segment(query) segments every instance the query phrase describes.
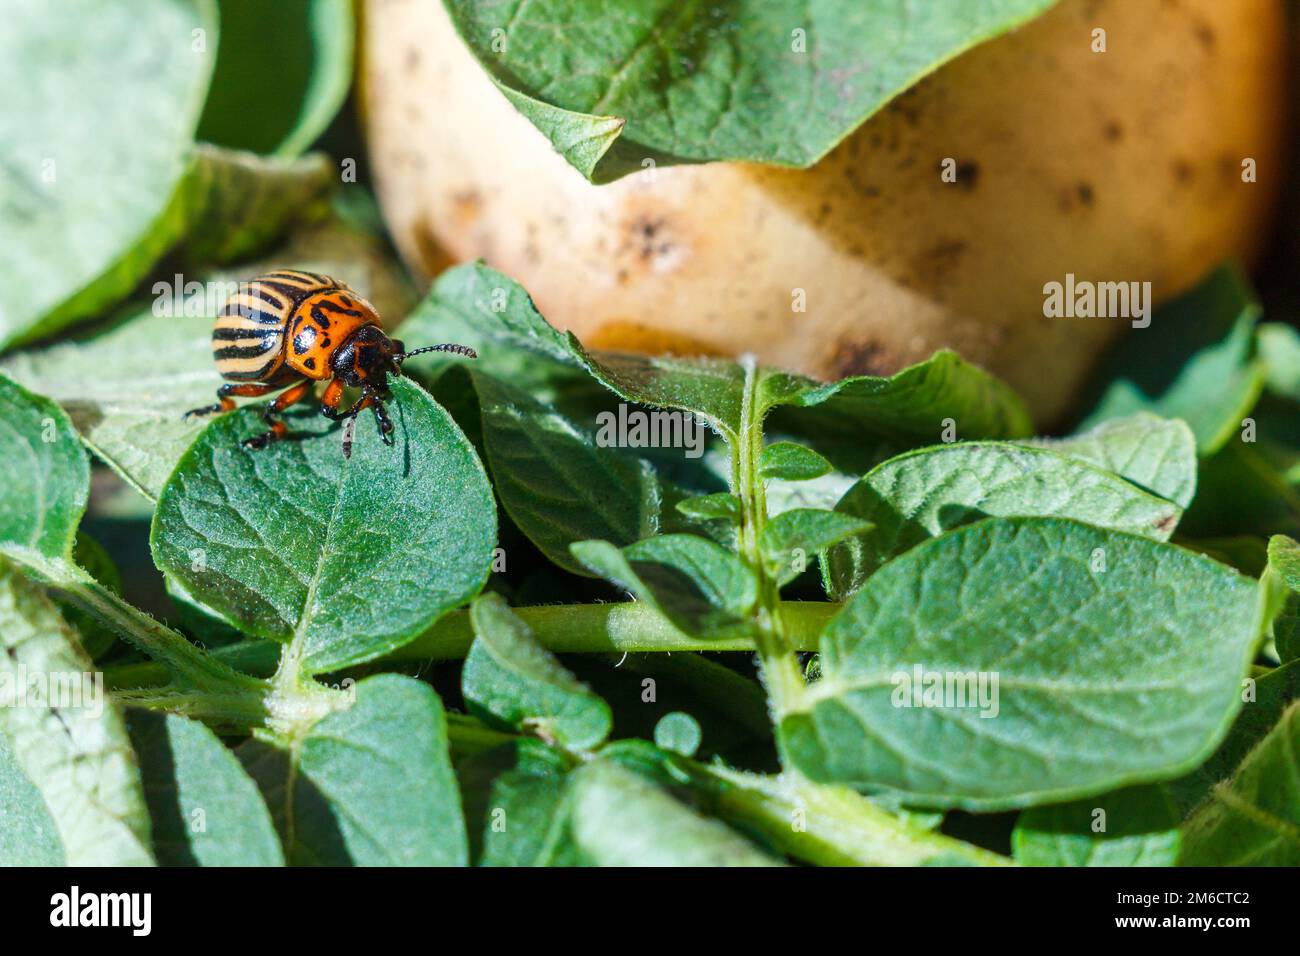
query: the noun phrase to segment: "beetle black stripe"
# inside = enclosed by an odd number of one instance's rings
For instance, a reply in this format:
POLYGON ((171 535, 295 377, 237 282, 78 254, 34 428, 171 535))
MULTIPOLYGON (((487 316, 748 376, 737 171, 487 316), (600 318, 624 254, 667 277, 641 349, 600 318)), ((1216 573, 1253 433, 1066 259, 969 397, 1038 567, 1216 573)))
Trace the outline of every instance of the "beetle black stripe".
POLYGON ((332 312, 357 317, 362 315, 361 311, 347 308, 328 299, 322 299, 315 305, 314 309, 319 308, 326 309, 332 312))
POLYGON ((276 309, 283 308, 284 304, 283 299, 270 294, 262 288, 260 283, 254 282, 246 288, 242 290, 247 294, 263 300, 276 309))
POLYGON ((283 384, 292 379, 292 375, 281 380, 282 376, 278 373, 267 378, 269 371, 275 364, 275 358, 250 369, 234 369, 219 361, 217 365, 218 371, 224 378, 234 381, 247 382, 263 382, 267 384, 283 384))
POLYGON ((308 295, 315 291, 310 289, 264 278, 260 281, 269 288, 286 297, 287 301, 295 305, 308 295))
POLYGON ((253 346, 226 346, 214 349, 214 357, 218 360, 240 358, 251 358, 268 353, 268 344, 265 340, 261 343, 253 346))
POLYGON ((262 278, 280 278, 292 281, 308 282, 323 285, 330 285, 333 281, 327 276, 303 271, 291 270, 279 270, 267 274, 262 278))
POLYGON ((269 332, 254 328, 236 328, 220 327, 213 330, 211 338, 215 341, 235 341, 257 337, 261 339, 263 349, 272 347, 280 340, 280 334, 276 332, 269 332))
POLYGON ((283 315, 262 310, 257 310, 238 305, 231 305, 221 314, 225 316, 235 316, 262 325, 280 325, 283 321, 283 315))

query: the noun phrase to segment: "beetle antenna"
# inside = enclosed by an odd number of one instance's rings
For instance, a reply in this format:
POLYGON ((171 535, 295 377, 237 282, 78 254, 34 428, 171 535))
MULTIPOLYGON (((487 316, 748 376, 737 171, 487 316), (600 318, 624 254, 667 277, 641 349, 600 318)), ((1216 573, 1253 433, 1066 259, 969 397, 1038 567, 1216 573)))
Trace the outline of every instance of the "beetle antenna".
POLYGON ((475 350, 467 346, 451 343, 445 343, 438 345, 423 347, 397 355, 394 360, 399 364, 406 359, 419 354, 431 352, 448 352, 463 355, 469 358, 478 358, 475 350))

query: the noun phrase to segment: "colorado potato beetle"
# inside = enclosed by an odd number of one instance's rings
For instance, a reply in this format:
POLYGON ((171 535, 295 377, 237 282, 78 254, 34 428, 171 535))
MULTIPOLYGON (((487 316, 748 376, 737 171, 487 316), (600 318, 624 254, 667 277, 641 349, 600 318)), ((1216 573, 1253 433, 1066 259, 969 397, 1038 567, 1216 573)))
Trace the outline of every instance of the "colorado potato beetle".
POLYGON ((243 283, 218 314, 212 332, 213 354, 219 373, 233 384, 224 384, 217 390, 218 402, 186 412, 187 417, 230 411, 235 407, 234 397, 256 397, 284 389, 262 412, 269 430, 244 441, 243 446, 258 450, 287 435, 287 425, 275 417, 310 393, 314 382, 330 380, 321 397, 321 412, 331 420, 344 420, 343 456, 350 457, 356 417, 367 408, 372 409, 382 440, 391 446, 394 427, 385 407, 388 374, 400 375, 402 362, 413 355, 438 351, 476 357, 473 348, 449 343, 406 351, 403 341, 387 337, 376 309, 343 282, 323 275, 293 270, 277 270, 243 283), (349 409, 338 410, 345 387, 359 387, 362 395, 349 409))

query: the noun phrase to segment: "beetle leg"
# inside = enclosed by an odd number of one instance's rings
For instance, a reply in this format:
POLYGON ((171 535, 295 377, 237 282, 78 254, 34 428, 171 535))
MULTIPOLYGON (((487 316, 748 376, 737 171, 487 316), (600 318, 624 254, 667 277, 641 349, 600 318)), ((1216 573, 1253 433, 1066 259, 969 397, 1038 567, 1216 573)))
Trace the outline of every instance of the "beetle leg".
POLYGON ((286 424, 274 417, 308 394, 313 384, 311 380, 305 380, 284 391, 264 408, 262 415, 263 419, 269 426, 269 430, 245 440, 242 444, 244 447, 256 450, 264 448, 271 442, 284 438, 288 431, 286 424))
POLYGON ((330 419, 336 421, 346 417, 348 413, 339 411, 338 407, 344 391, 343 383, 337 378, 331 381, 321 396, 321 414, 330 419))
POLYGON ((346 419, 344 426, 342 439, 343 451, 345 459, 350 458, 355 430, 356 420, 360 412, 373 403, 373 395, 366 391, 361 398, 342 416, 346 419))
POLYGON ((385 444, 390 446, 394 444, 393 434, 394 426, 389 416, 384 402, 378 396, 374 396, 372 408, 381 437, 385 444))
POLYGON ((183 418, 187 420, 192 417, 198 417, 220 412, 227 412, 233 410, 235 406, 232 396, 247 397, 259 397, 265 395, 274 390, 277 386, 259 383, 239 384, 226 383, 220 386, 217 392, 219 401, 210 405, 192 409, 184 413, 183 418))
POLYGON ((355 431, 356 416, 350 416, 345 419, 342 434, 342 442, 344 458, 349 460, 353 443, 355 431))

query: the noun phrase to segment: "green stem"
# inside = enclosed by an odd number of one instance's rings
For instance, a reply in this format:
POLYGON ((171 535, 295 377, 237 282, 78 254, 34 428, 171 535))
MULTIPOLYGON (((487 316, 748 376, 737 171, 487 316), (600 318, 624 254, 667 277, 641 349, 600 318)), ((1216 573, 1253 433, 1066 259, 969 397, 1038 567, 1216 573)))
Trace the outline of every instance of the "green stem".
POLYGON ((271 682, 237 671, 226 661, 191 644, 186 638, 130 605, 67 559, 52 559, 30 549, 6 548, 4 552, 22 563, 61 596, 120 634, 123 638, 153 659, 150 664, 132 666, 138 681, 123 680, 123 674, 105 671, 105 682, 122 704, 197 717, 225 731, 265 730, 290 737, 340 705, 345 696, 304 678, 297 668, 293 645, 285 648, 284 663, 271 682))
POLYGON ((166 687, 154 687, 112 692, 112 698, 123 706, 161 711, 202 720, 220 732, 238 734, 266 725, 268 715, 264 695, 249 693, 226 694, 173 690, 166 687))
POLYGON ((816 784, 796 774, 786 773, 774 776, 744 773, 688 761, 676 761, 676 766, 698 790, 708 794, 715 814, 729 822, 756 830, 792 857, 822 866, 913 866, 929 864, 958 864, 988 866, 1012 865, 1010 859, 931 830, 897 816, 844 786, 816 784))
MULTIPOLYGON (((657 612, 638 602, 592 605, 548 605, 513 609, 528 624, 540 644, 556 653, 631 653, 689 651, 754 651, 754 643, 746 639, 708 640, 688 637, 675 630, 657 612)), ((464 659, 473 637, 466 610, 446 614, 421 636, 379 659, 384 662, 422 661, 464 659)), ((779 606, 789 643, 797 650, 815 650, 818 635, 840 606, 832 603, 786 601, 779 606)), ((276 672, 283 644, 251 639, 213 649, 209 655, 228 665, 255 676, 270 677, 276 672)), ((104 671, 108 688, 153 687, 166 681, 166 670, 151 662, 113 666, 104 671)))
POLYGON ((236 671, 228 665, 190 643, 186 638, 123 600, 69 560, 53 559, 28 548, 5 548, 5 553, 24 565, 71 603, 92 616, 165 667, 168 672, 189 687, 217 694, 257 693, 264 689, 260 681, 236 671))
MULTIPOLYGON (((1007 859, 903 820, 843 785, 815 783, 788 765, 782 753, 785 772, 774 778, 704 769, 714 779, 713 793, 719 815, 760 830, 792 856, 822 864, 914 865, 942 860, 987 865, 1005 864, 1007 859)), ((765 484, 759 468, 764 443, 760 369, 751 361, 747 363, 739 431, 731 445, 731 492, 742 502, 737 550, 759 579, 754 632, 775 722, 787 713, 802 709, 808 690, 795 653, 803 643, 786 604, 780 601, 779 584, 764 558, 761 539, 767 519, 765 484)))
POLYGON ((471 716, 447 711, 446 716, 448 736, 453 755, 458 758, 472 756, 491 750, 519 739, 518 734, 489 727, 471 716))
POLYGON ((761 536, 767 519, 764 481, 758 468, 763 446, 763 410, 759 393, 762 372, 751 358, 745 365, 746 377, 742 402, 740 428, 731 447, 731 492, 741 501, 741 522, 738 538, 738 552, 758 578, 758 598, 755 610, 755 642, 762 664, 769 697, 776 719, 790 710, 797 710, 806 688, 790 636, 779 593, 779 586, 766 567, 761 548, 761 536))
POLYGON ((351 696, 344 691, 326 686, 304 669, 306 645, 299 632, 289 643, 282 645, 278 665, 269 682, 269 690, 265 699, 267 715, 262 727, 270 735, 278 738, 292 749, 320 719, 334 711, 351 706, 351 696))

